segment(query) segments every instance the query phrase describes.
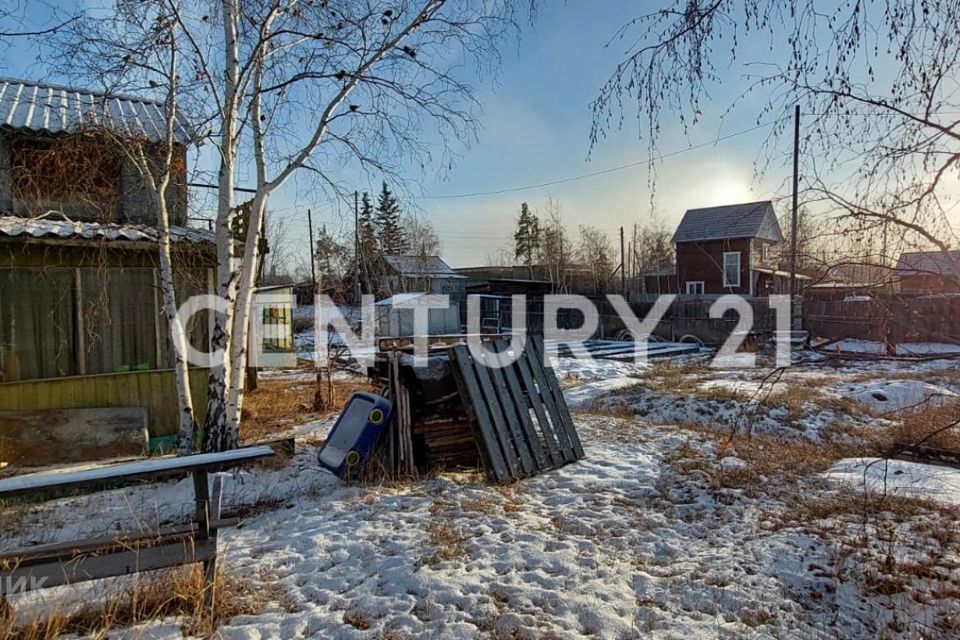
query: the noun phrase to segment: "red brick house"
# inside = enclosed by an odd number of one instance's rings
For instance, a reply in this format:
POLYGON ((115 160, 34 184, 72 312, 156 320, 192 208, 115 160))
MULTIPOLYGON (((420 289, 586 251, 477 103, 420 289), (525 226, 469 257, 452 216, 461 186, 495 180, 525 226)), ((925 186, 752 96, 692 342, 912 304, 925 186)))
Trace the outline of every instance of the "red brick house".
POLYGON ((946 251, 904 252, 900 257, 894 271, 900 282, 900 291, 904 293, 960 293, 960 250, 946 251))
MULTIPOLYGON (((672 239, 676 249, 676 266, 644 275, 647 295, 670 293, 694 296, 716 296, 730 293, 748 296, 764 296, 772 294, 789 293, 789 273, 777 269, 784 239, 771 201, 756 202, 687 210, 672 239)), ((807 279, 804 275, 797 279, 807 279)))

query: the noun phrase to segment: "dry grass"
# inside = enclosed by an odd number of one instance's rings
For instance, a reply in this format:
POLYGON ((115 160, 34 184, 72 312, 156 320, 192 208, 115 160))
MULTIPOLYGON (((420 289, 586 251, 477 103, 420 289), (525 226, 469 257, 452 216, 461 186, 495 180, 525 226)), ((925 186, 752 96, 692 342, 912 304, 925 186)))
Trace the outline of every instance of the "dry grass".
POLYGON ((278 587, 261 584, 254 585, 234 576, 219 571, 214 584, 215 596, 212 619, 204 605, 207 589, 204 583, 202 567, 197 566, 140 574, 133 587, 122 591, 109 592, 99 599, 85 604, 72 611, 54 611, 43 618, 24 621, 14 619, 0 622, 0 637, 4 640, 50 640, 66 635, 108 637, 111 631, 128 628, 148 621, 169 618, 179 618, 186 632, 192 635, 210 635, 218 620, 227 620, 238 615, 250 615, 260 613, 268 604, 279 603, 291 610, 278 587))
POLYGON ((427 530, 429 544, 434 548, 434 552, 425 559, 425 564, 432 566, 442 562, 464 557, 466 553, 464 545, 466 537, 462 530, 443 520, 435 519, 429 523, 427 530))
MULTIPOLYGON (((890 434, 894 442, 912 443, 917 442, 931 434, 960 419, 960 401, 950 404, 936 406, 932 403, 928 403, 924 406, 902 414, 899 424, 895 426, 890 434)), ((960 424, 941 432, 926 441, 925 445, 960 453, 960 424)))
MULTIPOLYGON (((317 386, 313 381, 282 379, 266 379, 261 381, 257 389, 246 393, 244 403, 244 418, 241 428, 241 441, 246 443, 276 438, 292 428, 306 421, 323 417, 324 413, 313 410, 317 386)), ((337 379, 321 387, 325 407, 328 412, 340 412, 350 395, 357 391, 375 391, 366 378, 359 376, 347 379, 337 379)))

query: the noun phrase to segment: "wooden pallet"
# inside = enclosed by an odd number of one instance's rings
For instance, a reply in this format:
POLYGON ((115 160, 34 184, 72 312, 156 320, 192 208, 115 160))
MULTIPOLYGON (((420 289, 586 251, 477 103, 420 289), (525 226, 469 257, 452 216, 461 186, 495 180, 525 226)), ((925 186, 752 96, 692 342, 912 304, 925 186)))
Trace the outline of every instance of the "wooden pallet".
POLYGON ((488 351, 488 345, 479 359, 475 359, 466 345, 455 345, 450 351, 453 372, 488 475, 494 482, 503 482, 536 474, 583 458, 584 452, 557 379, 552 369, 544 366, 543 345, 537 338, 528 338, 522 352, 512 364, 507 364, 509 342, 501 339, 491 342, 496 351, 488 351))

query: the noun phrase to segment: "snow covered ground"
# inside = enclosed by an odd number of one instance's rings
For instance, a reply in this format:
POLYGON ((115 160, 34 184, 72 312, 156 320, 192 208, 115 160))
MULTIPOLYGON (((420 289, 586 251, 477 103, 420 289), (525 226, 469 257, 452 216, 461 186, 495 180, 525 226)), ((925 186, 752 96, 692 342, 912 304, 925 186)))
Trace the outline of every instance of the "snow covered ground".
MULTIPOLYGON (((504 487, 489 486, 479 474, 444 473, 422 480, 383 486, 348 485, 320 470, 313 443, 332 425, 329 419, 296 427, 299 454, 283 468, 239 471, 228 481, 227 510, 245 506, 251 513, 241 527, 221 533, 226 568, 284 596, 258 614, 225 620, 216 633, 223 638, 778 638, 953 637, 960 633, 960 472, 939 467, 859 458, 838 459, 833 446, 841 433, 847 446, 865 432, 887 428, 894 417, 883 412, 905 409, 913 400, 957 394, 957 362, 828 364, 811 361, 768 381, 769 371, 711 370, 699 357, 645 365, 560 359, 557 372, 573 405, 587 457, 579 463, 504 487), (770 439, 745 439, 746 430, 770 439)), ((185 481, 66 499, 0 513, 0 538, 4 547, 102 534, 115 529, 133 513, 146 523, 177 521, 189 510, 193 488, 185 481)), ((40 615, 51 606, 89 601, 106 581, 12 597, 18 616, 40 615)), ((162 620, 128 631, 129 637, 180 637, 177 620, 162 620)))

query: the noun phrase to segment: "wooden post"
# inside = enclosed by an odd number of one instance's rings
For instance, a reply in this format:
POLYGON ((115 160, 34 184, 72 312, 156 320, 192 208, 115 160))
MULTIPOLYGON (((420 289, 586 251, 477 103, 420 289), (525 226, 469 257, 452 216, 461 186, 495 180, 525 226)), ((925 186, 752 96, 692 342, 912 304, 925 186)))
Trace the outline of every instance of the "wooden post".
POLYGON ((799 135, 800 127, 800 105, 796 104, 794 114, 794 139, 793 162, 793 183, 791 224, 791 247, 790 288, 791 302, 797 294, 797 281, 796 276, 797 254, 798 210, 799 135))
POLYGON ((627 262, 625 259, 625 254, 623 250, 623 227, 620 227, 620 292, 625 298, 627 295, 627 262))

